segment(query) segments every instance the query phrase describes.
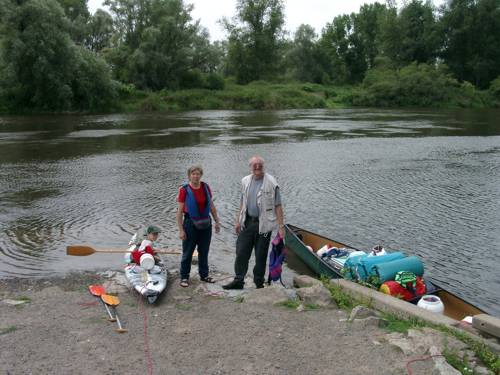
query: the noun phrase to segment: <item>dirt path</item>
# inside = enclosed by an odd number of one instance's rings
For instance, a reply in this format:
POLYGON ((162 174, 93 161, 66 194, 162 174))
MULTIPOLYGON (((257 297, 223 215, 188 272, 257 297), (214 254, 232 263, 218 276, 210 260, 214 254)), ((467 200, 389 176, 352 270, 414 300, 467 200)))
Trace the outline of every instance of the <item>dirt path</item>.
MULTIPOLYGON (((143 304, 136 294, 126 290, 119 293, 121 303, 118 310, 129 333, 120 334, 114 331, 115 324, 107 321, 104 308, 87 290, 87 285, 110 282, 106 277, 85 273, 58 279, 31 281, 27 280, 0 280, 0 300, 25 298, 30 302, 17 306, 0 302, 0 374, 146 374, 150 371, 154 374, 405 374, 408 357, 382 340, 386 332, 376 327, 364 327, 345 322, 346 313, 336 309, 323 309, 301 312, 281 306, 240 302, 242 298, 233 299, 207 295, 206 290, 194 277, 191 288, 179 288, 175 274, 171 279, 166 295, 153 306, 143 304), (150 358, 145 349, 146 332, 150 358)), ((417 366, 412 366, 414 374, 426 372, 417 366)))

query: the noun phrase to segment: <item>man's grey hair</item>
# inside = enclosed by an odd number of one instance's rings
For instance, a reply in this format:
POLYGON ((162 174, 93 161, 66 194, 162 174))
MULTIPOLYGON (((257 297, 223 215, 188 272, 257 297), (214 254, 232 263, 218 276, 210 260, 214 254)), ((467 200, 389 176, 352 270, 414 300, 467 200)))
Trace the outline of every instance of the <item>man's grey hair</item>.
POLYGON ((250 167, 252 165, 254 161, 260 161, 263 165, 264 163, 264 159, 259 155, 256 155, 252 156, 248 161, 250 167))

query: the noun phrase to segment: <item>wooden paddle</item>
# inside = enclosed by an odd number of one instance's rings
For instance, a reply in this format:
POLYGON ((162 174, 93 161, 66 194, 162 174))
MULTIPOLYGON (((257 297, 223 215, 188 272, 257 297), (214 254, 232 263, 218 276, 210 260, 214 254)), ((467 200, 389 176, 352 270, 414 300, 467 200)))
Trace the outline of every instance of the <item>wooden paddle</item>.
POLYGON ((107 305, 112 306, 115 313, 116 320, 118 325, 118 329, 116 329, 117 332, 122 333, 128 332, 128 330, 122 327, 116 308, 116 306, 118 306, 120 302, 119 298, 116 296, 105 294, 104 293, 101 297, 102 301, 107 305))
MULTIPOLYGON (((86 256, 91 255, 95 253, 125 253, 129 250, 113 249, 94 249, 93 247, 82 245, 75 245, 73 246, 67 246, 66 250, 68 255, 77 256, 86 256)), ((175 250, 159 250, 155 252, 158 254, 174 254, 178 255, 182 253, 175 250)))
MULTIPOLYGON (((91 285, 88 287, 91 294, 97 297, 100 297, 106 293, 104 286, 100 285, 91 285)), ((115 316, 114 318, 108 306, 101 298, 99 298, 104 306, 108 314, 109 318, 108 320, 113 322, 116 321, 115 316)))

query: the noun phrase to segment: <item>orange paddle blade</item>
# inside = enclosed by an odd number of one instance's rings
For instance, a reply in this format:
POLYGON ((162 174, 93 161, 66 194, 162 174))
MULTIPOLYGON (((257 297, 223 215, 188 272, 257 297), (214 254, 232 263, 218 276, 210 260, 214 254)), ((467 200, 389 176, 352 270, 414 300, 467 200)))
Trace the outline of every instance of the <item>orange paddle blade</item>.
POLYGON ((79 246, 67 246, 66 251, 67 249, 67 255, 80 256, 86 256, 95 253, 95 249, 89 246, 77 245, 79 246))
POLYGON ((118 297, 112 295, 104 294, 102 296, 101 294, 101 299, 107 304, 112 306, 116 306, 119 305, 120 301, 118 297))
POLYGON ((91 285, 88 287, 91 294, 95 296, 101 296, 105 294, 106 292, 104 286, 100 285, 91 285))

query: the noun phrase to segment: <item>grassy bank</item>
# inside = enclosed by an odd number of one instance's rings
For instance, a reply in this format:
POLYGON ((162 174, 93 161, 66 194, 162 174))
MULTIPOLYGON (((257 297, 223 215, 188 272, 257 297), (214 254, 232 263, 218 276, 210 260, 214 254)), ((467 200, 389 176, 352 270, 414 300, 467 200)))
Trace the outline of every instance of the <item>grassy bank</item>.
POLYGON ((405 89, 405 95, 394 94, 395 90, 393 86, 331 86, 307 83, 290 83, 282 84, 259 81, 243 86, 227 80, 223 90, 195 89, 173 91, 145 92, 130 87, 120 94, 121 99, 118 107, 124 112, 137 112, 201 110, 211 109, 248 110, 262 110, 324 108, 347 108, 359 106, 396 108, 401 107, 460 108, 482 108, 499 106, 488 92, 473 89, 468 85, 462 85, 451 87, 448 94, 429 102, 424 90, 416 91, 413 96, 405 89), (391 92, 384 94, 384 89, 391 92))
MULTIPOLYGON (((247 85, 237 85, 229 78, 223 83, 223 89, 215 90, 200 88, 179 90, 143 91, 136 88, 132 85, 118 84, 117 100, 105 108, 94 111, 99 113, 108 113, 175 112, 191 110, 271 110, 287 109, 338 108, 366 107, 389 108, 483 108, 500 107, 500 94, 496 95, 490 90, 480 91, 467 84, 458 84, 454 81, 450 85, 446 82, 436 87, 417 87, 406 81, 376 79, 357 86, 337 86, 306 83, 273 83, 262 81, 253 82, 247 85)), ((93 111, 50 112, 31 109, 10 111, 4 106, 0 105, 0 114, 16 114, 93 113, 93 111)))

